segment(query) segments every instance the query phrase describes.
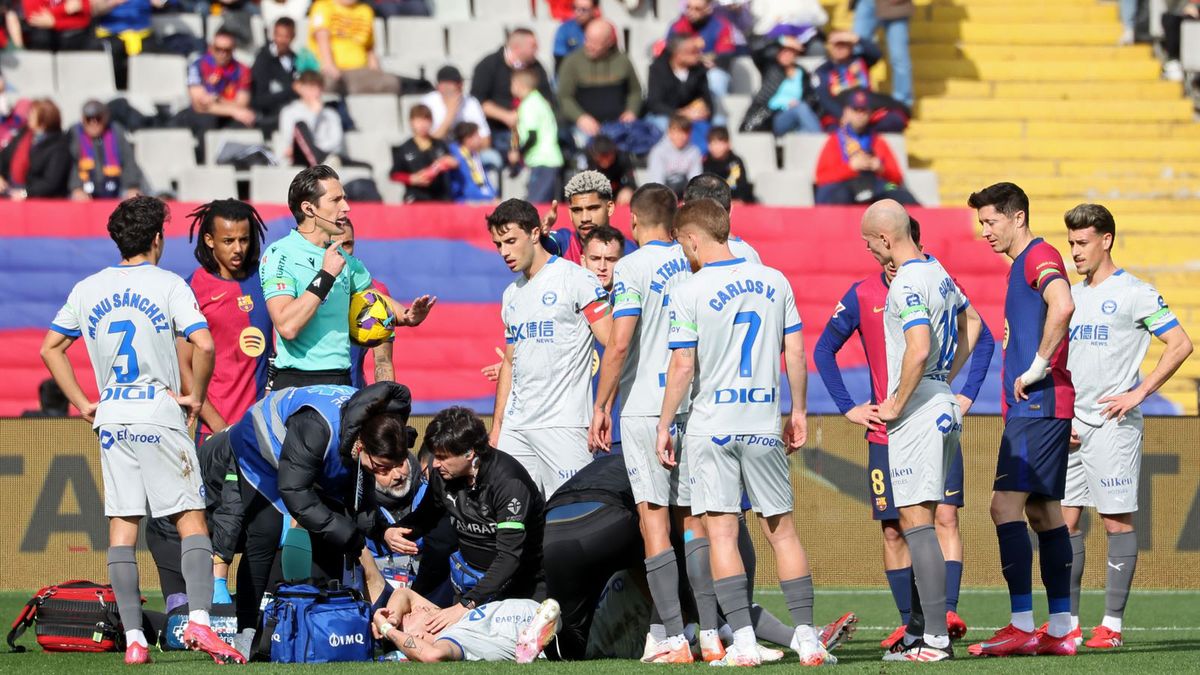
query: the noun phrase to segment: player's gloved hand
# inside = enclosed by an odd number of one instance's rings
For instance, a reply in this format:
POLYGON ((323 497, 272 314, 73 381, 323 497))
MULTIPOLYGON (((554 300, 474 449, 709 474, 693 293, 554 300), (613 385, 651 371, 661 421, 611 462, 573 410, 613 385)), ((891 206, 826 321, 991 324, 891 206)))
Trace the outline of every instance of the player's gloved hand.
POLYGON ((1039 354, 1036 354, 1028 370, 1019 376, 1014 383, 1014 395, 1017 400, 1024 400, 1028 399, 1028 394, 1024 391, 1027 387, 1036 383, 1045 378, 1048 373, 1050 362, 1039 354))
POLYGON ((228 588, 227 579, 223 578, 214 578, 214 588, 212 600, 213 604, 228 604, 234 602, 228 588))

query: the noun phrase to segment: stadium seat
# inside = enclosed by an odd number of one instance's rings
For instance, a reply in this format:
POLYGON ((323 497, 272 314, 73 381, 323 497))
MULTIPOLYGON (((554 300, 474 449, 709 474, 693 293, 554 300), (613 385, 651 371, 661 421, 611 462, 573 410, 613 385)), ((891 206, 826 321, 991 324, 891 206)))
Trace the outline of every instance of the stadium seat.
POLYGON ((217 199, 237 198, 237 183, 234 168, 227 166, 204 166, 188 168, 182 171, 179 182, 178 199, 185 202, 205 202, 217 199))
POLYGON ((22 50, 24 51, 7 51, 0 55, 0 64, 8 93, 13 96, 31 98, 50 94, 55 91, 54 78, 54 55, 48 52, 22 50))
POLYGON ((187 101, 187 60, 184 56, 161 54, 142 54, 128 59, 128 92, 147 95, 156 103, 166 104, 187 101))
POLYGON ((155 191, 169 191, 173 189, 172 182, 178 180, 183 172, 195 166, 195 139, 188 129, 144 129, 132 133, 136 160, 144 175, 151 183, 155 191))
POLYGON ((499 49, 507 38, 502 24, 480 20, 478 21, 455 22, 447 25, 447 52, 450 62, 457 64, 464 73, 473 71, 476 64, 485 56, 499 49))
POLYGON ((399 56, 414 60, 444 59, 446 51, 445 29, 442 23, 436 19, 420 17, 389 17, 387 21, 388 53, 393 56, 399 56))
POLYGON ((297 168, 288 166, 255 166, 250 168, 249 198, 251 202, 258 203, 283 204, 287 202, 288 192, 291 182, 297 173, 297 168))
POLYGON ((1189 21, 1185 21, 1182 26, 1181 43, 1181 62, 1185 71, 1194 73, 1200 71, 1200 23, 1189 21))
MULTIPOLYGON (((410 94, 400 97, 400 112, 402 124, 406 130, 411 109, 418 104, 419 104, 423 95, 414 94, 410 94)), ((430 80, 435 79, 436 72, 430 74, 430 80)), ((469 83, 464 82, 465 89, 469 91, 469 83)), ((403 138, 397 137, 396 144, 402 142, 403 138)))
MULTIPOLYGON (((651 58, 653 45, 660 40, 665 40, 671 22, 655 21, 642 21, 631 24, 629 30, 628 51, 633 59, 634 53, 642 57, 651 58)), ((646 77, 645 71, 639 71, 639 77, 646 77)))
POLYGON ((728 118, 727 125, 732 133, 739 128, 751 103, 752 96, 744 94, 730 94, 717 103, 723 110, 728 118))
POLYGON ((783 168, 789 171, 797 171, 810 177, 810 184, 815 174, 816 166, 822 149, 828 136, 821 134, 796 133, 783 136, 783 168))
POLYGON ((928 207, 940 205, 938 176, 935 171, 924 169, 905 170, 904 181, 905 186, 914 196, 921 205, 928 207))
POLYGON ((154 13, 151 19, 153 33, 160 38, 169 37, 173 35, 186 35, 202 39, 206 37, 203 20, 199 14, 193 13, 154 13))
POLYGON ((730 71, 731 79, 729 93, 752 96, 756 94, 761 85, 761 74, 750 57, 737 57, 732 60, 730 71))
POLYGON ((789 171, 761 172, 756 175, 751 175, 755 188, 756 195, 761 202, 777 206, 813 206, 813 195, 811 174, 805 172, 787 170, 789 171))
POLYGON ((527 0, 487 0, 483 2, 476 2, 476 19, 489 22, 515 22, 527 24, 532 20, 531 3, 527 0))
POLYGON ((432 0, 434 17, 444 22, 453 21, 468 21, 472 18, 471 13, 471 0, 432 0))
POLYGON ((59 108, 62 126, 66 129, 80 121, 82 116, 82 107, 89 100, 94 98, 104 100, 109 97, 103 96, 96 96, 67 89, 58 91, 53 95, 53 99, 59 108))
POLYGON ((227 143, 237 143, 249 145, 263 145, 265 141, 262 131, 257 129, 221 129, 207 132, 204 137, 205 149, 205 160, 207 165, 215 165, 222 148, 227 143))
POLYGON ((500 195, 502 200, 513 199, 525 199, 528 189, 529 173, 529 169, 523 169, 515 178, 505 171, 501 178, 500 195))
POLYGON ((369 130, 347 132, 344 137, 346 152, 350 158, 371 164, 375 174, 385 176, 390 173, 392 161, 392 147, 401 143, 403 139, 401 134, 390 134, 369 130))
POLYGON ((381 179, 377 179, 377 185, 385 204, 400 204, 404 203, 405 191, 405 185, 389 180, 385 177, 381 179))
POLYGON ((885 133, 880 136, 885 140, 896 159, 900 167, 902 172, 907 172, 909 168, 909 164, 907 150, 907 144, 903 134, 895 133, 885 133))
POLYGON ((733 152, 739 155, 747 165, 747 169, 752 181, 767 172, 772 172, 777 169, 776 148, 775 137, 769 133, 750 133, 746 134, 731 134, 731 144, 733 152))
POLYGON ((387 133, 392 132, 400 132, 405 128, 400 115, 397 97, 387 94, 360 94, 345 97, 348 112, 357 129, 375 131, 387 133))
POLYGON ((390 55, 380 57, 380 66, 381 70, 387 73, 408 77, 417 78, 421 77, 426 65, 418 60, 409 57, 390 55))
POLYGON ((55 57, 56 89, 60 91, 69 91, 73 93, 90 95, 99 98, 108 98, 116 94, 116 88, 111 54, 104 51, 82 51, 78 52, 58 52, 55 57))

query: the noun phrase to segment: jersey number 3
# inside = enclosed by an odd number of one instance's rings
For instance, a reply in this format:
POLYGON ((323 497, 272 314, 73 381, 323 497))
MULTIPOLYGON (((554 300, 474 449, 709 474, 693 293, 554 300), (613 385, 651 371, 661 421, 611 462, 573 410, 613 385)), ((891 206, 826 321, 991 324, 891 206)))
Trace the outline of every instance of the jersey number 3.
POLYGON ((761 325, 761 316, 755 311, 743 311, 736 314, 733 322, 735 326, 739 324, 747 324, 747 331, 741 347, 739 365, 739 376, 748 378, 752 376, 753 363, 752 354, 753 345, 759 333, 761 325))
POLYGON ((135 323, 127 320, 113 322, 108 329, 109 334, 120 334, 121 338, 117 351, 117 356, 125 359, 124 367, 114 364, 113 371, 118 384, 130 384, 136 381, 140 374, 137 354, 133 346, 133 341, 136 331, 135 323))

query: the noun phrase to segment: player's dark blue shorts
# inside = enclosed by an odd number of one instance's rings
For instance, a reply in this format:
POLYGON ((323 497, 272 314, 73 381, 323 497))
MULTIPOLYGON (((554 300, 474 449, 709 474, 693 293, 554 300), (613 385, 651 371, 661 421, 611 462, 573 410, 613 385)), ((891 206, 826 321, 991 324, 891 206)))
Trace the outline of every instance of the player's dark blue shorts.
POLYGON ((1001 441, 993 490, 1021 492, 1042 496, 1054 500, 1060 500, 1064 497, 1071 424, 1069 419, 1017 417, 1007 420, 1001 441))
MULTIPOLYGON (((899 514, 893 500, 887 444, 869 443, 868 474, 869 497, 873 520, 899 520, 899 514)), ((963 483, 963 458, 960 444, 946 476, 943 504, 950 504, 960 508, 964 506, 963 483)))

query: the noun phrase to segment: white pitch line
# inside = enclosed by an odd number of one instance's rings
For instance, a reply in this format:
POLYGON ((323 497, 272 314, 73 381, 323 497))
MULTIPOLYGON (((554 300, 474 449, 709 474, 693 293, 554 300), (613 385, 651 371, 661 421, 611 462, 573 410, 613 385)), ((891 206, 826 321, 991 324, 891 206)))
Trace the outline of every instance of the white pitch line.
MULTIPOLYGON (((864 596, 879 595, 890 595, 890 590, 886 589, 823 589, 818 586, 817 595, 860 595, 864 596)), ((1200 590, 1141 589, 1135 589, 1131 590, 1131 594, 1142 596, 1194 594, 1200 594, 1200 590)), ((1007 589, 999 588, 977 588, 960 590, 960 596, 977 595, 1008 594, 1007 589)), ((769 595, 782 595, 782 590, 775 588, 756 588, 754 594, 769 595)), ((1105 593, 1105 589, 1084 589, 1080 592, 1084 595, 1101 595, 1105 593)))
MULTIPOLYGON (((1178 626, 1152 627, 1144 627, 1124 626, 1122 631, 1139 632, 1171 632, 1200 631, 1200 627, 1178 626)), ((896 626, 866 626, 858 625, 856 630, 866 630, 891 631, 895 630, 896 626)), ((970 630, 996 631, 1000 630, 1003 626, 970 626, 970 630)))

